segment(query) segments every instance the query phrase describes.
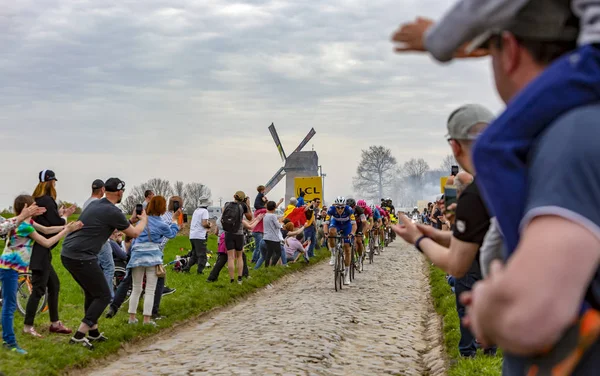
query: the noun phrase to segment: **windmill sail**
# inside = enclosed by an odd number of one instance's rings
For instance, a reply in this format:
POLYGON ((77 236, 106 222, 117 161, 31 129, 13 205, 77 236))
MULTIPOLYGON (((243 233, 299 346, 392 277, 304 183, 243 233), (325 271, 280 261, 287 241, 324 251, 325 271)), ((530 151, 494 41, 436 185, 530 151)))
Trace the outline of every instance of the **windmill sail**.
POLYGON ((285 167, 281 167, 276 173, 265 185, 265 194, 268 194, 283 178, 286 174, 284 168, 285 167))
POLYGON ((307 135, 298 146, 294 151, 294 152, 298 152, 301 151, 312 138, 316 133, 316 132, 313 127, 311 129, 307 135))
POLYGON ((277 148, 279 152, 283 162, 285 162, 287 158, 280 140, 274 125, 273 122, 268 128, 272 136, 277 148))

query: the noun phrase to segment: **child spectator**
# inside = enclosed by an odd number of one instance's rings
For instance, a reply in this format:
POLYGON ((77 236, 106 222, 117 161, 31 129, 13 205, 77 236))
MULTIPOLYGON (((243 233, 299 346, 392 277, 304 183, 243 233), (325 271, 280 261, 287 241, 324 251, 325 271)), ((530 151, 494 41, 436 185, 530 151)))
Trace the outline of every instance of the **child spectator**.
MULTIPOLYGON (((2 310, 3 347, 18 354, 27 354, 27 352, 18 346, 14 332, 14 315, 17 305, 18 277, 19 273, 25 273, 28 269, 34 242, 48 248, 55 244, 69 233, 77 230, 82 227, 82 222, 74 222, 64 226, 45 227, 34 222, 30 216, 23 219, 17 228, 10 231, 4 251, 0 257, 0 280, 2 284, 3 301, 2 310), (35 230, 47 235, 52 234, 57 234, 47 239, 35 230)), ((28 195, 20 195, 15 199, 13 207, 16 215, 20 216, 25 209, 35 203, 33 197, 28 195)))

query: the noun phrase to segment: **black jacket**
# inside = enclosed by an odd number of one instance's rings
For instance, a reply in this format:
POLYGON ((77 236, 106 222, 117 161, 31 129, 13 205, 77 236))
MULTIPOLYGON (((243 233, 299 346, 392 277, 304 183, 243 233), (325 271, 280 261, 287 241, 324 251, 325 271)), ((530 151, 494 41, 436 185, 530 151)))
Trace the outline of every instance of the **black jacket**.
MULTIPOLYGON (((35 199, 37 206, 46 208, 46 212, 34 219, 38 224, 49 227, 56 226, 62 226, 66 224, 64 219, 59 216, 57 204, 53 198, 49 196, 43 196, 35 199)), ((30 269, 35 270, 44 270, 50 265, 52 258, 51 251, 58 243, 54 244, 50 249, 44 247, 37 243, 34 243, 30 263, 30 269)), ((48 238, 54 236, 54 234, 50 235, 40 234, 48 238)))

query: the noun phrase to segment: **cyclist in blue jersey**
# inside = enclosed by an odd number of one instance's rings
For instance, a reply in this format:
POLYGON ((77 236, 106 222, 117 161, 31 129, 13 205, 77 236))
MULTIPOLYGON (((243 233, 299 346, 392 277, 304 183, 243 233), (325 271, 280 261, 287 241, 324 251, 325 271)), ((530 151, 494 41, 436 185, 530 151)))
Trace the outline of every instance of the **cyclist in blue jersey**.
POLYGON ((344 256, 345 272, 344 285, 350 285, 350 276, 349 274, 351 250, 350 243, 350 236, 352 236, 356 233, 357 227, 356 221, 353 210, 346 204, 346 199, 343 197, 337 197, 333 205, 329 208, 324 225, 324 233, 329 237, 328 244, 331 254, 330 266, 335 264, 335 243, 334 238, 339 234, 344 237, 344 256))

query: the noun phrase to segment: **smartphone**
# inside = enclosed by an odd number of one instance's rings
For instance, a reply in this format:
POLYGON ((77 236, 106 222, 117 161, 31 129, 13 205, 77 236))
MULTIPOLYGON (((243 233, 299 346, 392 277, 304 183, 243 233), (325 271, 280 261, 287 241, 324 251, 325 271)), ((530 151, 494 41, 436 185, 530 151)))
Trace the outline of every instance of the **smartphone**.
POLYGON ((183 223, 187 223, 188 221, 188 215, 184 213, 183 216, 183 223))
POLYGON ((136 213, 137 215, 141 215, 143 211, 143 205, 141 204, 136 204, 136 213))
POLYGON ((451 176, 455 176, 457 175, 459 171, 459 167, 455 165, 454 164, 451 168, 451 176))
POLYGON ((174 201, 173 204, 173 212, 175 212, 179 210, 180 206, 179 202, 178 201, 174 201))
POLYGON ((453 204, 457 202, 457 191, 456 186, 446 186, 444 190, 444 199, 446 210, 448 210, 448 207, 453 204))

